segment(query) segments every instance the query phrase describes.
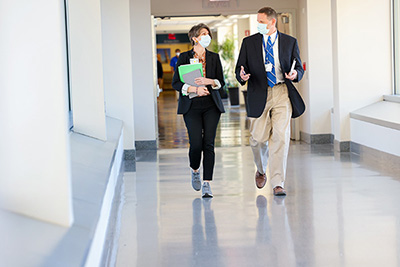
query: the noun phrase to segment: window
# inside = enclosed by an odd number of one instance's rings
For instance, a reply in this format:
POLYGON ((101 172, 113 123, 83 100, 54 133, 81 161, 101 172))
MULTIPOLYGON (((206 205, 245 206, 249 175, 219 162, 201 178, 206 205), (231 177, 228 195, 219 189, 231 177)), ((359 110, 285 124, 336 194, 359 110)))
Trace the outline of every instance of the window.
POLYGON ((393 29, 394 51, 394 92, 396 95, 400 95, 400 0, 393 0, 393 29))
POLYGON ((67 0, 64 0, 65 23, 66 43, 66 48, 67 56, 66 54, 67 60, 67 72, 68 92, 68 98, 69 118, 69 123, 68 128, 71 129, 72 129, 73 125, 72 112, 71 97, 70 78, 69 69, 70 71, 69 60, 70 62, 69 53, 69 38, 68 19, 68 5, 67 0))

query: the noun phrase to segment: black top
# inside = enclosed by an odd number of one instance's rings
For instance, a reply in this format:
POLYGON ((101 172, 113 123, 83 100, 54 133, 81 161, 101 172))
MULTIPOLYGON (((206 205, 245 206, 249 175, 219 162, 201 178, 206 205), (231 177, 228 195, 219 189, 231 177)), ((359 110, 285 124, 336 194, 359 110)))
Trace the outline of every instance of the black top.
MULTIPOLYGON (((237 80, 243 85, 247 82, 241 81, 240 74, 241 66, 243 66, 246 74, 251 74, 249 81, 248 79, 247 100, 248 116, 256 118, 260 117, 265 108, 267 97, 267 76, 265 70, 263 55, 263 47, 262 45, 263 39, 261 34, 258 33, 251 36, 244 38, 242 44, 235 71, 237 80)), ((304 72, 301 61, 297 41, 294 37, 278 32, 279 37, 278 42, 279 59, 283 73, 289 73, 294 59, 296 59, 295 69, 297 72, 297 78, 292 82, 297 82, 302 79, 304 72)), ((285 78, 284 77, 288 90, 289 96, 292 106, 292 117, 294 118, 299 116, 304 112, 305 108, 304 102, 291 81, 285 78)))
POLYGON ((161 63, 158 59, 157 62, 157 77, 159 78, 163 78, 163 68, 161 63))
MULTIPOLYGON (((219 90, 215 90, 209 85, 206 86, 209 91, 211 96, 217 107, 221 113, 225 112, 223 104, 220 95, 219 91, 223 88, 225 84, 224 80, 222 67, 220 59, 219 54, 206 50, 206 78, 216 79, 220 82, 221 86, 219 90)), ((187 96, 183 96, 181 91, 184 83, 180 81, 179 74, 179 65, 190 64, 190 58, 193 58, 195 53, 192 48, 192 50, 187 51, 180 54, 176 67, 176 70, 173 77, 172 85, 174 89, 180 92, 179 97, 178 110, 178 114, 184 114, 188 112, 191 106, 192 100, 187 96)))

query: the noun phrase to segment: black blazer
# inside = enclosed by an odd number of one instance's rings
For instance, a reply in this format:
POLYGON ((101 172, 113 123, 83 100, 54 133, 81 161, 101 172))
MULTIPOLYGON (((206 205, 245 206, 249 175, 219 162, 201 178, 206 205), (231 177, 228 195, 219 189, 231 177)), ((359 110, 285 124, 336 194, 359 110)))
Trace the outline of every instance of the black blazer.
MULTIPOLYGON (((263 55, 263 44, 262 46, 263 39, 261 34, 257 33, 244 39, 243 40, 239 56, 235 70, 237 79, 243 86, 246 82, 241 79, 240 74, 241 66, 243 66, 246 73, 251 75, 248 81, 247 97, 248 117, 252 117, 257 118, 261 116, 265 108, 267 97, 267 76, 265 70, 263 55)), ((304 72, 301 61, 297 41, 294 37, 278 32, 278 44, 279 58, 283 74, 284 73, 289 73, 294 59, 296 59, 296 63, 295 68, 298 74, 296 79, 292 82, 299 82, 303 76, 304 72)), ((285 84, 287 85, 289 96, 292 106, 292 118, 298 117, 304 113, 305 109, 305 104, 297 90, 291 81, 285 78, 285 84)))
MULTIPOLYGON (((225 84, 221 62, 219 56, 219 54, 206 50, 206 77, 212 79, 217 79, 221 84, 221 88, 218 90, 214 90, 209 84, 207 87, 216 105, 222 114, 225 112, 224 108, 219 91, 223 88, 225 84)), ((188 112, 190 108, 192 101, 188 96, 183 96, 181 90, 184 84, 184 83, 180 81, 179 75, 179 71, 178 66, 185 64, 190 64, 190 58, 194 58, 194 53, 193 48, 192 50, 181 53, 178 59, 175 72, 173 77, 172 84, 174 89, 180 92, 179 96, 178 109, 178 114, 184 114, 188 112)))

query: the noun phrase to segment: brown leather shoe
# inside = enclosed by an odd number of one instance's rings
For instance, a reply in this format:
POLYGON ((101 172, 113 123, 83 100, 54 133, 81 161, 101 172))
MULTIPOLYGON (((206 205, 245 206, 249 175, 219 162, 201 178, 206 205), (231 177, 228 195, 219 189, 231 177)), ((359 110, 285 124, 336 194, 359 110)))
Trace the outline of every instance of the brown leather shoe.
POLYGON ((280 186, 276 186, 273 190, 274 195, 277 196, 285 196, 286 194, 286 190, 280 186))
POLYGON ((267 178, 266 180, 266 175, 264 174, 262 174, 257 171, 256 172, 255 177, 255 181, 257 188, 261 189, 265 186, 266 182, 267 178))

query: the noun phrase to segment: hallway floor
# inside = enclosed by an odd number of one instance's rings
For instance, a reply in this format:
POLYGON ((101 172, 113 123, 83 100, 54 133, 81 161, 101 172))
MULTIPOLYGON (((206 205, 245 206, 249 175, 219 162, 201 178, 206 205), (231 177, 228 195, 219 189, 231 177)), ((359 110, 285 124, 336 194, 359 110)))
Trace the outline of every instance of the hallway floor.
MULTIPOLYGON (((160 143, 176 148, 165 148, 152 152, 138 152, 135 172, 125 172, 122 194, 120 236, 115 266, 319 266, 400 266, 400 174, 386 174, 363 165, 355 154, 347 153, 333 153, 333 145, 310 145, 293 141, 289 155, 286 185, 287 197, 274 197, 268 183, 262 191, 255 187, 254 178, 255 169, 250 148, 245 142, 244 124, 240 107, 232 113, 228 112, 227 117, 233 116, 233 122, 226 120, 224 127, 221 121, 220 133, 231 132, 233 136, 227 136, 228 143, 220 142, 216 150, 216 162, 214 180, 211 185, 214 195, 214 199, 201 199, 201 193, 191 189, 187 152, 187 143, 170 139, 165 132, 160 131, 160 143)), ((166 121, 165 129, 171 127, 176 135, 179 127, 166 121)), ((170 108, 159 112, 173 114, 170 108)))
MULTIPOLYGON (((170 148, 188 148, 188 139, 185 124, 182 115, 177 115, 177 103, 175 91, 162 91, 158 100, 158 117, 159 139, 158 147, 161 149, 170 148)), ((215 143, 215 147, 228 147, 245 145, 249 145, 249 134, 246 126, 246 112, 244 107, 235 106, 231 107, 229 104, 228 99, 223 99, 226 112, 222 114, 217 131, 215 143)))

